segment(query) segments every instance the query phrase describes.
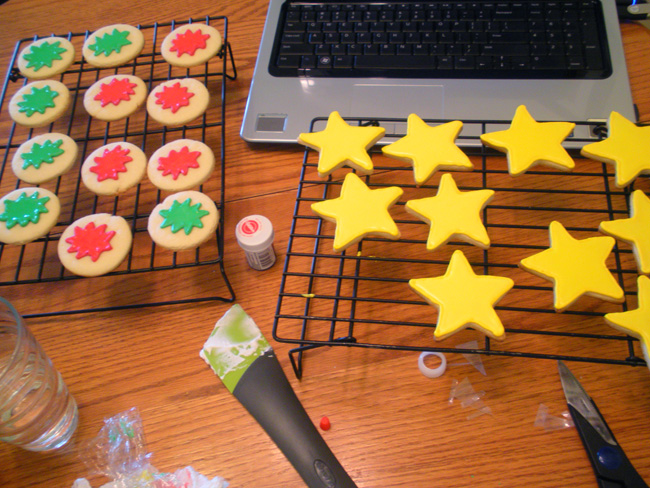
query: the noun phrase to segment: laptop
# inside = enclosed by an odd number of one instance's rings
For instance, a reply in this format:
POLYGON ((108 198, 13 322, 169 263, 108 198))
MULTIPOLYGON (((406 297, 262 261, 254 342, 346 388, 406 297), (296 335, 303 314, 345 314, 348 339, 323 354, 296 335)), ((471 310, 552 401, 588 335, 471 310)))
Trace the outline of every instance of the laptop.
MULTIPOLYGON (((344 117, 375 121, 386 127, 387 135, 379 144, 389 143, 406 133, 405 119, 413 112, 425 120, 502 121, 509 123, 519 105, 525 105, 537 121, 594 122, 578 125, 566 145, 578 147, 598 137, 595 127, 603 125, 612 111, 617 111, 630 120, 637 122, 626 66, 615 0, 531 0, 501 1, 466 0, 413 2, 372 1, 366 2, 270 0, 264 29, 240 133, 244 140, 255 143, 295 143, 300 133, 324 129, 328 114, 336 110, 344 117), (588 61, 575 58, 575 43, 585 39, 591 44, 581 51, 587 53, 588 61), (539 51, 537 36, 555 42, 539 51), (384 47, 398 67, 385 66, 384 47), (562 67, 545 65, 556 58, 562 61, 562 67), (488 14, 465 11, 470 8, 488 9, 488 14), (503 49, 514 51, 514 57, 505 59, 503 49), (495 26, 506 29, 505 33, 494 32, 495 26), (598 47, 598 58, 589 50, 598 47), (574 11, 557 13, 566 7, 574 11), (596 13, 584 13, 588 7, 596 13), (550 20, 551 27, 541 25, 550 20), (304 51, 312 46, 316 52, 304 51), (513 21, 506 17, 514 12, 513 21), (371 22, 365 27, 360 20, 371 22), (312 125, 314 118, 323 119, 312 125)), ((467 145, 480 144, 476 139, 468 138, 467 145)))

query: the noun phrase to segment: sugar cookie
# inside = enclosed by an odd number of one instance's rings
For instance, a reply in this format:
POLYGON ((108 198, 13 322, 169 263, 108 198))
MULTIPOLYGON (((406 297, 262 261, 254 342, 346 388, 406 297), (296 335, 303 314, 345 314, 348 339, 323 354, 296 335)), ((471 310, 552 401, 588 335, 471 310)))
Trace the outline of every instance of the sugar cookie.
POLYGON ((195 248, 213 236, 218 225, 219 213, 215 204, 206 194, 196 191, 185 191, 170 195, 161 203, 155 207, 149 218, 148 225, 148 231, 153 241, 161 246, 174 251, 195 248))
POLYGON ((615 185, 619 188, 624 188, 631 184, 638 176, 650 174, 650 126, 638 126, 617 112, 612 112, 607 121, 608 137, 601 141, 585 145, 580 151, 583 156, 599 161, 614 165, 615 171, 615 185))
POLYGON ((206 62, 217 54, 222 49, 222 39, 218 30, 214 27, 203 24, 194 23, 181 26, 175 29, 169 34, 164 39, 161 46, 161 53, 164 59, 171 65, 181 67, 191 67, 200 65, 206 62))
POLYGON ((467 327, 475 328, 491 338, 501 340, 505 339, 505 330, 494 308, 504 295, 509 292, 514 285, 514 281, 506 277, 486 275, 476 275, 462 251, 456 249, 451 258, 446 272, 443 276, 411 279, 408 285, 429 303, 439 310, 438 322, 434 334, 435 340, 442 340, 467 327))
POLYGON ((101 147, 92 152, 83 163, 81 170, 82 181, 87 188, 99 195, 113 195, 123 192, 139 183, 143 177, 146 170, 147 161, 146 156, 140 148, 128 142, 116 142, 101 147))
POLYGON ((75 49, 71 42, 64 38, 60 37, 48 37, 33 42, 24 48, 20 53, 18 57, 17 64, 19 70, 22 75, 29 79, 38 80, 50 78, 65 71, 73 63, 75 55, 75 49))
POLYGON ((85 60, 93 66, 101 68, 114 67, 127 63, 139 55, 144 46, 144 36, 140 30, 129 25, 121 24, 116 24, 100 28, 88 37, 83 45, 82 52, 85 60))
POLYGON ((22 144, 15 153, 12 160, 12 170, 19 179, 30 184, 40 184, 52 180, 65 173, 74 165, 78 154, 78 145, 74 140, 65 134, 57 133, 47 133, 33 138, 22 144))
POLYGON ((64 267, 74 274, 87 277, 103 275, 117 268, 127 256, 132 244, 132 235, 130 227, 124 218, 105 213, 91 215, 78 219, 65 229, 60 238, 57 249, 59 258, 64 267))
POLYGON ((341 251, 370 235, 397 240, 401 234, 390 214, 389 210, 403 193, 402 189, 395 186, 383 188, 371 189, 354 173, 348 173, 345 178, 338 198, 321 201, 312 204, 311 209, 325 220, 336 223, 333 247, 336 252, 341 251))
POLYGON ((351 167, 362 174, 372 174, 374 168, 368 150, 385 135, 385 129, 381 127, 365 126, 352 126, 343 119, 338 112, 334 111, 329 115, 326 128, 321 131, 309 133, 301 133, 298 138, 298 142, 319 152, 319 158, 317 170, 320 177, 326 177, 336 170, 346 165, 351 167))
POLYGON ((422 185, 438 170, 460 171, 473 169, 473 165, 468 156, 456 145, 455 141, 463 126, 462 121, 454 121, 431 127, 415 114, 410 114, 407 120, 407 135, 391 144, 383 147, 382 152, 386 155, 412 164, 414 171, 414 179, 417 186, 422 185))
POLYGON ((8 244, 25 244, 46 235, 56 223, 60 214, 60 203, 58 197, 45 188, 18 188, 0 199, 0 242, 8 244))
POLYGON ((495 191, 488 189, 460 192, 450 172, 442 175, 436 196, 410 200, 405 203, 405 210, 428 224, 430 229, 426 245, 427 250, 432 251, 453 239, 459 239, 484 249, 490 248, 490 239, 481 218, 482 211, 494 196, 495 191))
POLYGON ((581 239, 577 239, 570 235, 561 223, 554 221, 549 224, 550 242, 551 247, 521 260, 519 264, 522 269, 553 282, 554 286, 554 306, 557 311, 564 311, 583 295, 588 295, 604 300, 617 303, 624 302, 624 292, 608 268, 606 261, 614 246, 616 240, 609 236, 600 236, 581 239))
POLYGON ((507 154, 508 168, 510 175, 517 176, 524 173, 535 165, 542 164, 558 170, 569 171, 574 169, 575 163, 567 151, 563 148, 562 143, 574 129, 575 124, 568 122, 537 122, 530 114, 525 106, 521 105, 517 108, 510 127, 506 130, 487 133, 480 136, 482 143, 497 150, 507 154))
POLYGON ((632 247, 636 262, 640 273, 645 274, 650 274, 650 231, 650 199, 642 190, 634 190, 629 198, 630 218, 601 222, 599 226, 599 230, 604 233, 625 242, 629 243, 632 247))
POLYGON ((15 93, 11 99, 9 106, 9 113, 12 119, 18 124, 28 127, 41 127, 49 124, 61 116, 68 107, 70 103, 70 96, 68 88, 62 83, 54 80, 44 80, 42 81, 36 81, 28 84, 15 93))
POLYGON ((204 84, 193 78, 175 79, 164 82, 153 89, 147 98, 147 109, 149 114, 153 119, 166 126, 176 126, 183 125, 201 116, 206 110, 209 104, 209 93, 204 84))
POLYGON ((157 150, 149 160, 147 171, 150 181, 158 188, 169 191, 178 191, 187 190, 200 185, 207 180, 214 170, 215 162, 214 154, 210 148, 202 142, 188 139, 182 139, 167 144, 157 150))
POLYGON ((141 79, 132 75, 114 75, 102 79, 94 83, 86 92, 84 96, 84 107, 91 116, 104 121, 113 121, 128 117, 144 104, 147 94, 147 87, 141 79))

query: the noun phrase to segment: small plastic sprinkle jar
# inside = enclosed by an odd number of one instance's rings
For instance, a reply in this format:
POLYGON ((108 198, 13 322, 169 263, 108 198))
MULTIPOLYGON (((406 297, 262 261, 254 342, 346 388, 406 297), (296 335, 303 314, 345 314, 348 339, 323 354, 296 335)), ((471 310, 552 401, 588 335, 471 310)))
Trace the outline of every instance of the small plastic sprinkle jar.
POLYGON ((267 217, 259 215, 251 215, 240 220, 236 227, 235 233, 237 241, 240 246, 245 252, 247 261, 251 268, 258 270, 265 270, 273 266, 276 260, 276 257, 273 245, 274 237, 274 232, 272 224, 267 217))

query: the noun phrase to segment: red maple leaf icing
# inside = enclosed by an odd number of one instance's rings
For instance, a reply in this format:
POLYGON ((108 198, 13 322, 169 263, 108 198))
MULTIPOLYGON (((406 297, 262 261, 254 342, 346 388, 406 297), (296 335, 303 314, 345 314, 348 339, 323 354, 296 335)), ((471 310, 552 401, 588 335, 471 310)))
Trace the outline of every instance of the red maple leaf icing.
POLYGON ((171 174, 174 180, 178 178, 180 174, 187 175, 190 168, 199 168, 199 164, 197 160, 201 153, 200 151, 194 151, 190 152, 188 146, 183 146, 180 151, 172 150, 170 152, 167 156, 160 157, 158 161, 158 170, 162 172, 162 176, 166 176, 171 174))
POLYGON ((102 253, 112 249, 110 241, 116 233, 115 231, 106 232, 107 224, 103 224, 98 227, 96 227, 94 222, 90 222, 83 228, 77 225, 74 229, 74 235, 66 239, 66 242, 71 245, 68 249, 69 253, 77 253, 75 257, 79 260, 86 256, 90 256, 93 262, 97 261, 102 253))
POLYGON ((206 46, 206 40, 210 38, 210 34, 203 34, 199 28, 194 32, 188 29, 187 31, 178 34, 172 41, 172 47, 168 50, 172 51, 176 51, 178 57, 186 53, 193 57, 197 49, 204 49, 206 46))
POLYGON ((114 78, 108 83, 102 83, 99 91, 93 100, 100 101, 102 108, 109 104, 117 105, 122 101, 129 101, 131 95, 135 94, 134 88, 138 85, 130 82, 128 78, 121 78, 123 79, 114 78))
POLYGON ((156 104, 162 105, 162 109, 171 109, 172 113, 176 113, 181 107, 189 105, 189 99, 195 95, 193 92, 188 92, 188 88, 180 84, 180 82, 177 82, 170 86, 163 86, 162 91, 154 93, 157 99, 156 104))
POLYGON ((90 168, 89 170, 97 175, 97 180, 100 182, 110 178, 116 181, 119 177, 119 173, 127 172, 126 164, 134 159, 127 154, 131 153, 129 149, 124 149, 119 145, 118 145, 111 149, 105 149, 102 156, 95 157, 94 159, 95 165, 90 168))

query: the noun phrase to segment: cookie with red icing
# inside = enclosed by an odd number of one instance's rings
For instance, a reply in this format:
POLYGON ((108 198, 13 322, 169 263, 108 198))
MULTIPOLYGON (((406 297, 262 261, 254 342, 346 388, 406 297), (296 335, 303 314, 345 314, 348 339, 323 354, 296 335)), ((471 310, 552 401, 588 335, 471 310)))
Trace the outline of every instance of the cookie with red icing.
POLYGON ((128 117, 144 104, 147 94, 147 88, 144 82, 136 76, 130 75, 115 75, 106 77, 94 83, 86 92, 84 96, 84 107, 91 116, 104 121, 113 121, 128 117))
POLYGON ((78 219, 65 229, 60 238, 57 249, 59 258, 64 267, 74 274, 87 277, 103 275, 116 269, 126 257, 131 247, 132 241, 132 235, 130 227, 124 218, 105 213, 91 215, 78 219))
POLYGON ((81 170, 82 181, 87 188, 99 195, 113 195, 121 193, 138 184, 145 174, 147 162, 146 156, 140 148, 128 142, 116 142, 101 147, 92 152, 83 163, 81 170))
POLYGON ((148 179, 158 188, 169 191, 181 191, 197 187, 206 181, 213 172, 215 165, 215 157, 213 151, 205 144, 199 141, 183 139, 166 144, 160 148, 150 157, 147 168, 148 179))
POLYGON ((209 105, 209 92, 204 84, 193 78, 185 78, 183 79, 174 79, 161 83, 152 90, 147 99, 147 111, 153 119, 166 126, 180 126, 188 123, 203 115, 209 105))
POLYGON ((164 59, 171 65, 181 67, 191 67, 200 65, 206 62, 217 54, 222 49, 222 38, 219 31, 215 28, 206 24, 194 23, 181 26, 175 29, 169 34, 164 39, 161 46, 161 53, 164 59))

